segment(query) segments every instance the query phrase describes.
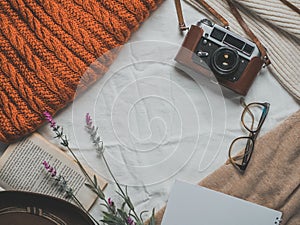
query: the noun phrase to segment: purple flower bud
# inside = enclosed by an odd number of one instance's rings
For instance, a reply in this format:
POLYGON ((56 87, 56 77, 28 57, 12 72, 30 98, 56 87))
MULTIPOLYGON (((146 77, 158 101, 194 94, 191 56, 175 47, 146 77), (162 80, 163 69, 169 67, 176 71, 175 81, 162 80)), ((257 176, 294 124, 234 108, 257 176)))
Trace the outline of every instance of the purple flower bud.
POLYGON ((54 167, 52 167, 49 163, 44 160, 42 164, 43 164, 45 168, 51 175, 51 177, 55 177, 57 173, 57 172, 54 167))
POLYGON ((127 224, 130 225, 135 225, 135 224, 134 220, 130 217, 128 217, 127 220, 127 224))
POLYGON ((92 125, 92 121, 91 117, 89 113, 87 113, 86 116, 86 124, 87 126, 91 126, 92 125))
POLYGON ((110 199, 112 198, 108 198, 108 202, 109 206, 113 206, 114 204, 114 202, 110 199))
POLYGON ((52 177, 55 177, 57 173, 55 169, 54 169, 51 174, 52 177))
POLYGON ((49 173, 52 173, 54 169, 53 167, 50 167, 48 170, 49 173))
POLYGON ((56 122, 52 120, 50 123, 50 127, 53 128, 57 127, 56 126, 56 122))
POLYGON ((44 165, 45 169, 47 169, 47 171, 50 167, 50 165, 44 160, 42 164, 44 165))
POLYGON ((56 128, 56 122, 54 121, 52 115, 48 112, 46 111, 42 114, 44 114, 46 120, 50 123, 50 127, 52 128, 56 128))

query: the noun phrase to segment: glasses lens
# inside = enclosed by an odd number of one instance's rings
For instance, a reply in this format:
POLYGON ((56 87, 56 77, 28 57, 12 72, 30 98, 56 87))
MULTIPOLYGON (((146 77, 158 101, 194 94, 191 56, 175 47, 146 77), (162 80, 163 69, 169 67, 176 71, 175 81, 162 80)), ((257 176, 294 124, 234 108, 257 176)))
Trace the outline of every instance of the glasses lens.
POLYGON ((229 157, 231 162, 238 165, 242 165, 248 162, 250 158, 251 153, 253 149, 254 144, 251 138, 247 137, 241 137, 236 139, 232 142, 232 143, 229 150, 229 157))
POLYGON ((245 127, 247 130, 255 132, 260 128, 261 124, 261 119, 264 113, 263 113, 265 109, 265 106, 256 103, 252 103, 245 107, 245 108, 242 115, 242 122, 245 127))

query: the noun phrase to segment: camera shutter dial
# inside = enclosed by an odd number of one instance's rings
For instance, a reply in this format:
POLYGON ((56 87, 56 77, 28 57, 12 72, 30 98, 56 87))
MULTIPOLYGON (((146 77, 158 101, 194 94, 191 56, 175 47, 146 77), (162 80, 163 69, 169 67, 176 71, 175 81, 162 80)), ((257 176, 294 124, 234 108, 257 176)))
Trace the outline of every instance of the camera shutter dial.
POLYGON ((213 27, 214 24, 209 20, 207 19, 203 19, 201 20, 196 24, 199 26, 201 26, 201 24, 204 24, 208 26, 213 27))

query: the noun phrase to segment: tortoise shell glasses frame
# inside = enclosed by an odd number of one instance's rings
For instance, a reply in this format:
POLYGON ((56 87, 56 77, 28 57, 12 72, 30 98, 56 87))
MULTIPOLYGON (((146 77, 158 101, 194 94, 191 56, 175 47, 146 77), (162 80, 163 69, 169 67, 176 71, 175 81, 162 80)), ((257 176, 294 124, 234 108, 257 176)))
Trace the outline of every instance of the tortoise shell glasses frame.
POLYGON ((254 102, 249 104, 245 104, 244 99, 241 99, 241 104, 243 105, 244 109, 241 116, 241 122, 244 128, 249 132, 249 136, 241 136, 233 140, 229 148, 228 154, 230 163, 242 173, 246 170, 250 160, 253 152, 256 139, 267 116, 269 111, 270 105, 268 102, 261 103, 259 102, 254 102), (246 144, 243 150, 236 156, 232 156, 233 150, 237 143, 237 142, 246 141, 246 144), (260 117, 257 123, 256 122, 258 118, 254 111, 257 112, 260 117))

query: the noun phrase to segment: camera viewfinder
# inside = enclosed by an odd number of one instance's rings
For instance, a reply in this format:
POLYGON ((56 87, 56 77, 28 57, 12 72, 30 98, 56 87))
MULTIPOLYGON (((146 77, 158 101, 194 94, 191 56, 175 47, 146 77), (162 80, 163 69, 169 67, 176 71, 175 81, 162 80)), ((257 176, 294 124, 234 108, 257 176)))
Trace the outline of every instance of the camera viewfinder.
POLYGON ((236 38, 229 34, 227 34, 224 40, 224 44, 225 43, 231 46, 240 50, 242 50, 245 44, 246 43, 236 38))
POLYGON ((219 41, 222 41, 225 35, 225 32, 222 31, 216 28, 214 28, 211 34, 211 38, 212 37, 219 41))
POLYGON ((251 55, 254 49, 254 47, 253 47, 248 44, 246 44, 243 50, 244 53, 248 55, 251 55))

